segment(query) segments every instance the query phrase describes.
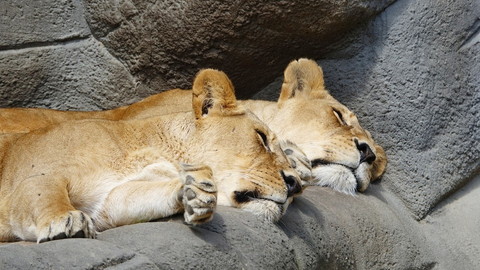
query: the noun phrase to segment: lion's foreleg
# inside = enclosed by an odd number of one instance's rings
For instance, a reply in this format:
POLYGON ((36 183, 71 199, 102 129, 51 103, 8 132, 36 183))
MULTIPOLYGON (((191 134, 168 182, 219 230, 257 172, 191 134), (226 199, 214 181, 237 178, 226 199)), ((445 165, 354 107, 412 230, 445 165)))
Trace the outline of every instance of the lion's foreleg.
POLYGON ((101 212, 95 219, 97 228, 103 230, 113 227, 147 221, 167 217, 179 213, 184 213, 185 221, 190 224, 200 224, 211 220, 216 204, 216 200, 217 192, 210 168, 203 166, 191 166, 185 165, 180 173, 180 177, 167 180, 153 181, 155 180, 135 180, 127 182, 113 189, 107 197, 101 212))
POLYGON ((3 193, 0 198, 0 242, 6 242, 18 240, 18 239, 13 233, 9 220, 9 208, 8 204, 9 200, 9 196, 5 196, 3 193))
POLYGON ((80 237, 95 238, 95 232, 92 221, 89 216, 77 210, 72 206, 67 189, 69 180, 42 175, 33 177, 25 180, 16 187, 11 194, 8 207, 9 224, 14 235, 23 240, 35 241, 39 242, 72 237, 80 237))
POLYGON ((182 199, 183 193, 183 184, 178 178, 166 181, 152 181, 138 180, 127 182, 115 188, 110 192, 105 201, 101 211, 95 220, 97 228, 101 230, 128 224, 132 224, 156 219, 170 216, 183 211, 182 199))

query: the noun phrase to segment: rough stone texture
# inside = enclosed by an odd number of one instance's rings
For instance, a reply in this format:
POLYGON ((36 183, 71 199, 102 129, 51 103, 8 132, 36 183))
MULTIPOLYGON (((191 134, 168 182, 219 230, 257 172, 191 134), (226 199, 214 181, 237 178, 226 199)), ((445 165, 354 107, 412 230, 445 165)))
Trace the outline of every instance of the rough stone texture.
POLYGON ((132 96, 136 96, 135 87, 135 80, 118 60, 112 57, 101 43, 92 38, 85 38, 54 45, 14 50, 0 51, 0 106, 27 107, 32 105, 58 109, 75 109, 92 110, 104 108, 110 106, 120 106, 132 101, 132 96))
POLYGON ((90 31, 83 14, 83 8, 80 1, 72 0, 53 0, 31 1, 3 0, 0 3, 0 50, 6 49, 27 47, 28 46, 39 46, 51 43, 73 39, 90 35, 90 31))
POLYGON ((1 254, 0 259, 0 268, 5 269, 105 269, 109 267, 119 269, 159 269, 149 259, 144 256, 135 253, 125 248, 113 245, 106 242, 86 239, 69 239, 64 241, 54 241, 39 245, 28 243, 20 243, 0 245, 1 254))
POLYGON ((328 59, 321 61, 328 73, 326 80, 337 97, 359 114, 361 121, 375 133, 375 138, 386 148, 389 159, 388 171, 383 179, 384 184, 401 197, 417 218, 424 217, 433 206, 480 171, 480 62, 480 2, 468 0, 456 1, 418 1, 408 0, 397 2, 381 15, 365 30, 369 37, 357 41, 363 45, 351 59, 328 59))
MULTIPOLYGON (((471 0, 453 1, 424 1, 405 0, 396 2, 369 24, 355 31, 336 47, 347 47, 325 56, 319 63, 324 69, 326 84, 332 95, 356 112, 362 124, 386 150, 389 161, 383 184, 400 197, 417 219, 421 219, 440 201, 470 180, 480 171, 480 65, 480 2, 471 0)), ((282 80, 277 80, 256 97, 276 96, 282 80)))
POLYGON ((90 0, 85 2, 87 17, 95 37, 104 43, 111 53, 122 60, 140 83, 139 87, 148 94, 171 88, 190 88, 191 79, 200 67, 211 67, 223 70, 230 76, 240 96, 247 97, 271 81, 277 72, 281 71, 291 59, 299 55, 317 52, 333 41, 338 39, 343 33, 382 10, 394 0, 384 0, 368 1, 363 0, 347 1, 319 0, 299 1, 192 1, 181 0, 169 1, 127 1, 90 0))
POLYGON ((277 224, 264 223, 253 216, 235 209, 220 207, 212 223, 197 227, 189 227, 178 221, 147 223, 121 227, 104 232, 95 240, 64 240, 40 244, 13 243, 0 245, 0 269, 106 269, 210 269, 214 268, 279 269, 480 269, 480 213, 478 204, 480 178, 480 132, 480 3, 474 0, 444 1, 398 0, 368 24, 364 21, 394 1, 249 1, 244 3, 227 1, 69 1, 2 1, 0 5, 0 106, 40 106, 62 109, 94 109, 109 108, 128 103, 160 90, 176 87, 189 87, 194 73, 200 68, 206 66, 224 69, 231 75, 241 95, 246 96, 273 81, 258 97, 274 99, 279 88, 281 72, 291 59, 305 56, 317 59, 324 69, 327 85, 333 95, 357 113, 361 122, 386 149, 389 159, 387 171, 380 183, 372 185, 366 193, 351 197, 318 187, 309 188, 289 209, 286 216, 277 224), (349 30, 363 21, 360 28, 349 30))
POLYGON ((36 62, 50 63, 40 69, 47 69, 51 81, 60 82, 69 70, 65 70, 65 59, 71 59, 76 70, 68 75, 70 81, 79 81, 75 84, 51 85, 40 80, 22 85, 15 76, 0 75, 0 106, 22 106, 85 110, 104 109, 118 107, 120 97, 125 104, 171 88, 189 88, 194 75, 201 67, 211 67, 226 70, 235 84, 239 96, 247 97, 270 82, 286 65, 292 58, 300 54, 310 55, 321 50, 351 28, 377 14, 395 0, 359 0, 344 2, 330 0, 316 1, 184 1, 121 1, 99 0, 73 1, 69 0, 27 1, 9 1, 0 3, 0 62, 2 71, 24 75, 40 67, 36 62), (92 59, 86 63, 75 63, 76 58, 82 58, 68 49, 73 44, 88 38, 100 41, 87 57, 99 58, 97 63, 92 59), (38 55, 38 61, 30 61, 29 49, 52 52, 38 55), (25 95, 39 86, 49 96, 25 95), (105 90, 125 94, 110 99, 105 97, 105 90), (96 82, 90 82, 91 74, 96 74, 96 82), (18 55, 21 49, 26 49, 28 54, 18 55), (25 72, 17 71, 19 61, 25 72), (15 62, 8 58, 14 53, 15 62), (75 102, 64 102, 67 97, 75 102), (102 46, 107 46, 109 55, 102 46))

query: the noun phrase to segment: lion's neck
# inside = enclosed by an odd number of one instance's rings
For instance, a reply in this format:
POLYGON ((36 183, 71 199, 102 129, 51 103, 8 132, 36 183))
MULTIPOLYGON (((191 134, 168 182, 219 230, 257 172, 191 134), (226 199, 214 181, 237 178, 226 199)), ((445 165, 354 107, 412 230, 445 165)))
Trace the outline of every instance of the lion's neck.
POLYGON ((144 135, 137 139, 136 143, 145 146, 151 146, 157 148, 161 151, 161 155, 168 160, 184 162, 189 159, 189 145, 193 138, 195 131, 195 125, 192 113, 177 113, 175 114, 165 115, 143 119, 141 125, 136 125, 134 130, 131 131, 135 136, 144 135))

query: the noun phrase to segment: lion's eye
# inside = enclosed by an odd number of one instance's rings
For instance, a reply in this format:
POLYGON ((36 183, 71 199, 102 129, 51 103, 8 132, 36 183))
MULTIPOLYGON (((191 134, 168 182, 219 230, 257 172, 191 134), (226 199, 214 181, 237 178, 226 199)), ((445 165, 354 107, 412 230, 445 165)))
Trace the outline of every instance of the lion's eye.
POLYGON ((334 108, 332 108, 333 110, 333 112, 336 117, 340 123, 341 124, 346 126, 347 125, 348 125, 345 121, 343 117, 343 116, 340 111, 339 111, 334 108))
POLYGON ((262 143, 267 150, 270 151, 270 149, 267 137, 265 133, 259 130, 256 130, 257 135, 259 136, 262 142, 262 143))

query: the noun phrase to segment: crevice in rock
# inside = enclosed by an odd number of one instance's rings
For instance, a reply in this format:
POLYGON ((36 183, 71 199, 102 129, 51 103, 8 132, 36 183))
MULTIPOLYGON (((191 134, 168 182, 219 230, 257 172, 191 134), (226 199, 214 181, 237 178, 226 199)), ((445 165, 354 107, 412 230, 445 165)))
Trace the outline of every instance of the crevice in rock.
POLYGON ((456 51, 459 51, 464 50, 469 48, 480 41, 480 18, 477 18, 474 24, 470 27, 469 31, 470 33, 460 46, 458 50, 456 51))
POLYGON ((89 269, 94 270, 100 270, 119 265, 131 260, 135 257, 135 254, 130 254, 132 255, 128 255, 115 258, 111 259, 108 259, 101 263, 97 265, 95 265, 91 268, 89 269))
POLYGON ((0 52, 2 52, 14 50, 31 49, 44 47, 55 46, 62 46, 87 40, 92 35, 88 35, 84 36, 70 36, 59 40, 40 42, 32 42, 21 44, 12 45, 4 46, 0 46, 0 52))

